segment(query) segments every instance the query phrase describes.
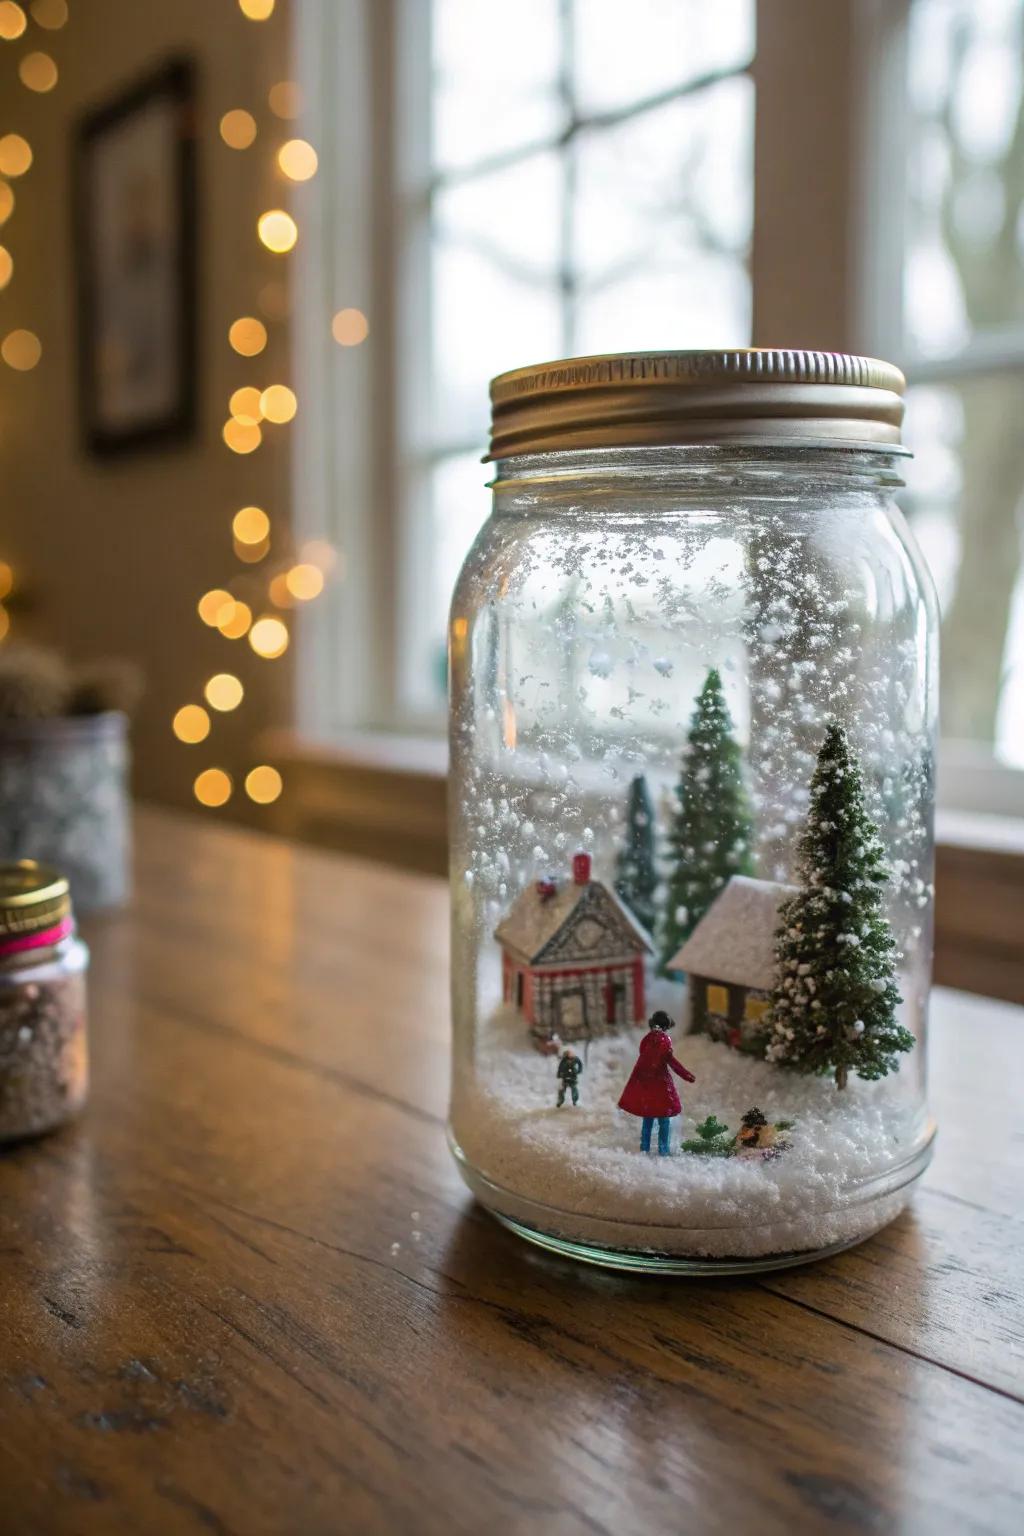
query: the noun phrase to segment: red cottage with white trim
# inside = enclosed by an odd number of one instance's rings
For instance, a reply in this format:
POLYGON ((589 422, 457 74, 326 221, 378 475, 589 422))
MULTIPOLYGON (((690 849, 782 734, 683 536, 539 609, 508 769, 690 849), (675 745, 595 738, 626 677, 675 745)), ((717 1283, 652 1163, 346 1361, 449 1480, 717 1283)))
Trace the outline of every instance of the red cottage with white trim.
POLYGON ((494 933, 503 950, 503 999, 519 1008, 539 1044, 556 1034, 565 1041, 587 1038, 625 1024, 641 1023, 645 1016, 645 955, 653 949, 650 938, 615 894, 592 877, 590 855, 579 852, 573 859, 573 883, 560 886, 551 881, 539 881, 524 890, 494 933))

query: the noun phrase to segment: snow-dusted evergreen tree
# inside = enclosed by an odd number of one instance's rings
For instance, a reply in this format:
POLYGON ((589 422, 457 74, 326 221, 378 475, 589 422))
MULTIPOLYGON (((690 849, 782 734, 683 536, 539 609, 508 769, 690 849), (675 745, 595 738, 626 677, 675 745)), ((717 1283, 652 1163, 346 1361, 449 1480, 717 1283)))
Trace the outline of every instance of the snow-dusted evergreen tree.
POLYGON ((697 697, 676 791, 677 807, 669 834, 669 867, 667 895, 661 934, 661 961, 663 971, 732 876, 751 873, 751 830, 747 797, 743 782, 741 752, 735 738, 718 671, 711 669, 697 697))
POLYGON ((628 799, 625 840, 618 856, 615 891, 636 918, 649 932, 653 932, 656 914, 654 898, 658 880, 655 858, 654 831, 654 813, 645 776, 639 775, 632 779, 628 799))
POLYGON ((850 1070, 867 1079, 878 1079, 898 1067, 898 1054, 914 1047, 914 1036, 896 1021, 895 942, 882 905, 889 874, 877 832, 865 806, 860 768, 842 727, 836 722, 829 724, 812 780, 807 825, 799 843, 798 892, 782 907, 776 941, 777 979, 765 1032, 766 1059, 804 1074, 834 1073, 838 1089, 845 1088, 850 1070))

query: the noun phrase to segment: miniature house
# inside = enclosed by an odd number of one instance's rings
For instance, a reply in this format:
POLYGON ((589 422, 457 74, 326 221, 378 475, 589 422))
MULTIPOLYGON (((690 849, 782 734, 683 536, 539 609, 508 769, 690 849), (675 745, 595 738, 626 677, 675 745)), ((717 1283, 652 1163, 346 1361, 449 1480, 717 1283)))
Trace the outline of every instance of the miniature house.
POLYGON ((555 1035, 568 1042, 641 1021, 645 1016, 644 961, 652 946, 649 937, 614 893, 591 877, 591 856, 582 852, 573 859, 573 882, 559 885, 552 881, 538 881, 523 892, 494 933, 503 951, 503 999, 521 1012, 539 1043, 555 1035))
POLYGON ((689 1029, 704 1032, 741 1050, 749 1044, 767 1014, 775 978, 775 938, 781 905, 797 892, 792 886, 737 875, 730 880, 670 963, 669 970, 687 973, 689 1029))

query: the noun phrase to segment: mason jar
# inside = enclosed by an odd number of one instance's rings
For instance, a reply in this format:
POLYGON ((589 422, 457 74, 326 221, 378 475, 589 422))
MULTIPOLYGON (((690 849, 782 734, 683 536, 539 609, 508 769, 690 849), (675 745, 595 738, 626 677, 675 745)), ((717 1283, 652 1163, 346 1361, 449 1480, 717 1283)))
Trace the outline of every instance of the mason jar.
POLYGON ((56 871, 31 860, 0 864, 0 1143, 51 1130, 74 1116, 84 1105, 88 1089, 86 986, 89 952, 76 933, 67 880, 56 871))
POLYGON ((449 1141, 469 1190, 504 1223, 535 1243, 596 1263, 631 1269, 715 1273, 776 1268, 834 1252, 866 1237, 901 1212, 931 1153, 925 1060, 932 938, 937 613, 931 582, 895 498, 900 485, 903 376, 883 361, 824 353, 758 350, 573 358, 503 374, 492 383, 493 508, 464 563, 450 614, 450 813, 453 1051, 449 1141))

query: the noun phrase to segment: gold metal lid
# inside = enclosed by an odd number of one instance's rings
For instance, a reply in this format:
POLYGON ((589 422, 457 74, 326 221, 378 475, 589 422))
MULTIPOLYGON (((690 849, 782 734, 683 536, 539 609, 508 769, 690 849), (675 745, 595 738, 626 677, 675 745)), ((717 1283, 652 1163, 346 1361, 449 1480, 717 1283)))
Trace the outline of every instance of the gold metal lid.
POLYGON ((13 863, 0 863, 0 939, 45 932, 67 920, 72 914, 68 881, 53 868, 29 859, 13 863))
POLYGON ((754 348, 731 351, 644 352, 567 359, 505 372, 491 381, 492 433, 488 459, 560 450, 711 443, 794 443, 887 449, 899 449, 905 379, 897 367, 876 359, 829 352, 754 348))

